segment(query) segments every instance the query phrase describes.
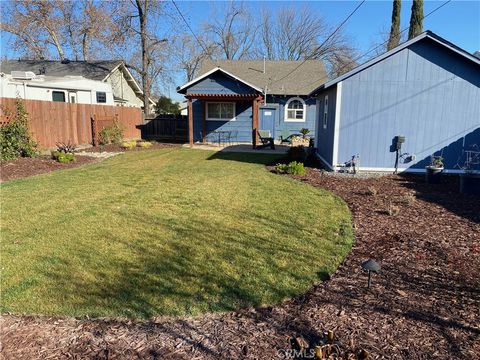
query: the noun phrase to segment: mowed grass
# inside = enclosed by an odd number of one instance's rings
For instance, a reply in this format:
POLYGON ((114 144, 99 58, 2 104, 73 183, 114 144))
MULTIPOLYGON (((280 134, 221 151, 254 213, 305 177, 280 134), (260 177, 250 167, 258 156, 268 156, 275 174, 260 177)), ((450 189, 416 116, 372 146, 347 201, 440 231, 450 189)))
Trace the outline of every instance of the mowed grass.
POLYGON ((267 171, 263 165, 273 160, 272 156, 257 154, 223 154, 197 150, 175 148, 124 154, 97 164, 4 183, 1 187, 2 212, 1 217, 1 309, 2 313, 90 316, 150 317, 157 315, 193 315, 205 312, 234 310, 242 307, 276 303, 302 292, 336 268, 350 249, 353 237, 349 210, 343 201, 329 193, 267 171))

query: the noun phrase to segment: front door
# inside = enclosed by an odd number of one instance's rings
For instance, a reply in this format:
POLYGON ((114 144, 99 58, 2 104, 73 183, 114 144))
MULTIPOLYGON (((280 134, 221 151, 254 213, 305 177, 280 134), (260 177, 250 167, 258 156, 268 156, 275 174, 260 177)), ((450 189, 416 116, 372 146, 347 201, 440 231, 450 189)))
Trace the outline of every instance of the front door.
POLYGON ((271 137, 275 138, 275 125, 276 113, 277 109, 273 107, 269 107, 265 108, 260 108, 259 130, 262 131, 268 131, 270 136, 271 137))

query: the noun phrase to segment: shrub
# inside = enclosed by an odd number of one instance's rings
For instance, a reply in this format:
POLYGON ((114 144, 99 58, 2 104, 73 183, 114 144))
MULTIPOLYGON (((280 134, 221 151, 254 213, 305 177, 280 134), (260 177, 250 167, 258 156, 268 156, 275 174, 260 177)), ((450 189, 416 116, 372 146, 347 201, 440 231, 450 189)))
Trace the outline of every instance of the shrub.
POLYGON ((142 148, 148 148, 152 146, 153 144, 151 142, 145 141, 139 141, 137 145, 142 148))
POLYGON ((275 167, 277 173, 283 174, 287 173, 288 174, 298 175, 302 175, 306 173, 306 171, 304 167, 304 164, 300 162, 293 161, 288 164, 277 164, 275 167))
POLYGON ((390 216, 395 216, 399 215, 400 211, 400 209, 399 207, 394 205, 390 203, 386 210, 386 213, 390 216))
POLYGON ((415 197, 413 194, 408 194, 401 197, 400 196, 399 202, 404 205, 410 205, 414 203, 416 198, 415 197))
POLYGON ((52 151, 51 153, 52 159, 56 160, 61 163, 68 163, 74 161, 75 161, 75 155, 72 153, 67 153, 59 151, 52 151))
POLYGON ((56 143, 57 149, 58 152, 69 153, 74 153, 74 150, 75 152, 77 146, 69 141, 65 143, 58 142, 60 143, 56 143))
POLYGON ((122 125, 117 122, 115 122, 115 123, 109 126, 104 127, 99 133, 99 143, 102 145, 110 144, 110 143, 114 144, 118 144, 121 143, 124 137, 124 129, 123 125, 122 125))
POLYGON ((137 144, 136 145, 136 141, 132 140, 134 141, 126 141, 121 144, 121 147, 127 150, 129 150, 135 148, 137 144))
POLYGON ((28 117, 23 100, 17 97, 15 104, 15 111, 12 115, 12 120, 0 128, 0 160, 12 160, 18 157, 33 157, 37 155, 37 144, 33 139, 28 127, 28 117))
POLYGON ((306 134, 307 136, 310 132, 311 131, 307 128, 302 128, 300 131, 304 140, 306 138, 306 134))
POLYGON ((306 158, 307 154, 304 147, 304 146, 299 146, 290 147, 288 150, 287 156, 291 161, 304 162, 306 158))

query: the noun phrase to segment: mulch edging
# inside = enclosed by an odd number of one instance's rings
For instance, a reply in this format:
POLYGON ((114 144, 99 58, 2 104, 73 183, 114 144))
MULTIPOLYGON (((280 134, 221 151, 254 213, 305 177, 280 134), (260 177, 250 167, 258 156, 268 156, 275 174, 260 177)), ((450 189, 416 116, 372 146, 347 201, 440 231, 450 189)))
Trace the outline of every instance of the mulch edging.
POLYGON ((9 161, 0 161, 0 182, 27 177, 58 170, 78 167, 87 164, 99 161, 99 159, 88 156, 76 156, 75 161, 63 164, 51 158, 51 156, 40 156, 33 158, 20 158, 9 161))
POLYGON ((0 161, 0 182, 32 176, 57 170, 72 168, 103 160, 106 157, 92 156, 85 155, 89 153, 94 153, 107 152, 111 154, 135 151, 144 151, 175 147, 181 146, 179 144, 169 143, 164 143, 152 142, 152 146, 148 148, 137 147, 127 150, 123 148, 118 144, 110 144, 103 146, 99 146, 91 147, 80 150, 83 154, 79 155, 77 154, 74 162, 63 164, 53 159, 49 156, 40 156, 33 158, 20 158, 9 161, 0 161))
POLYGON ((90 147, 83 150, 83 151, 88 152, 122 152, 143 151, 159 149, 177 147, 182 145, 178 143, 161 143, 152 141, 150 147, 146 148, 138 147, 138 146, 128 150, 124 148, 119 144, 106 144, 108 145, 90 147))
POLYGON ((480 284, 478 273, 480 265, 480 198, 458 194, 455 178, 447 179, 445 184, 429 186, 419 177, 390 176, 364 179, 333 176, 310 170, 307 175, 293 177, 298 180, 327 189, 344 198, 351 210, 356 231, 356 242, 351 252, 330 280, 315 285, 306 293, 276 306, 221 314, 208 314, 193 318, 164 319, 160 318, 144 321, 113 319, 83 319, 6 315, 2 317, 2 354, 7 358, 23 359, 75 357, 97 359, 125 358, 164 359, 257 359, 289 358, 293 347, 304 346, 303 355, 309 356, 314 346, 326 342, 325 331, 334 330, 335 348, 344 357, 356 358, 369 353, 371 358, 410 359, 480 359, 480 284), (359 264, 371 256, 381 262, 381 273, 373 277, 373 288, 366 289, 366 276, 359 264), (395 215, 388 215, 388 208, 396 207, 395 215))

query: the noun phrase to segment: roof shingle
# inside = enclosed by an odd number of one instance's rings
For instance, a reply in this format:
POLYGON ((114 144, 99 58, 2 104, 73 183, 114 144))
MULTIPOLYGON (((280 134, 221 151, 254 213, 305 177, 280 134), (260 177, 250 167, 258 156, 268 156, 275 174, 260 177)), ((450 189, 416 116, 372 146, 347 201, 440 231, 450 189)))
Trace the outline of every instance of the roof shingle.
POLYGON ((267 94, 280 95, 307 95, 316 88, 328 80, 323 62, 319 60, 307 60, 301 65, 302 61, 265 61, 265 73, 263 72, 264 68, 264 60, 221 60, 217 61, 207 60, 202 63, 199 75, 200 76, 217 67, 225 70, 243 80, 262 89, 266 89, 267 94), (321 79, 318 82, 312 85, 312 77, 321 79))
POLYGON ((9 75, 13 71, 30 71, 40 75, 40 69, 44 69, 47 76, 82 76, 88 79, 101 81, 115 68, 122 63, 122 60, 92 61, 73 61, 62 63, 61 61, 41 60, 3 60, 0 64, 0 71, 9 75))

